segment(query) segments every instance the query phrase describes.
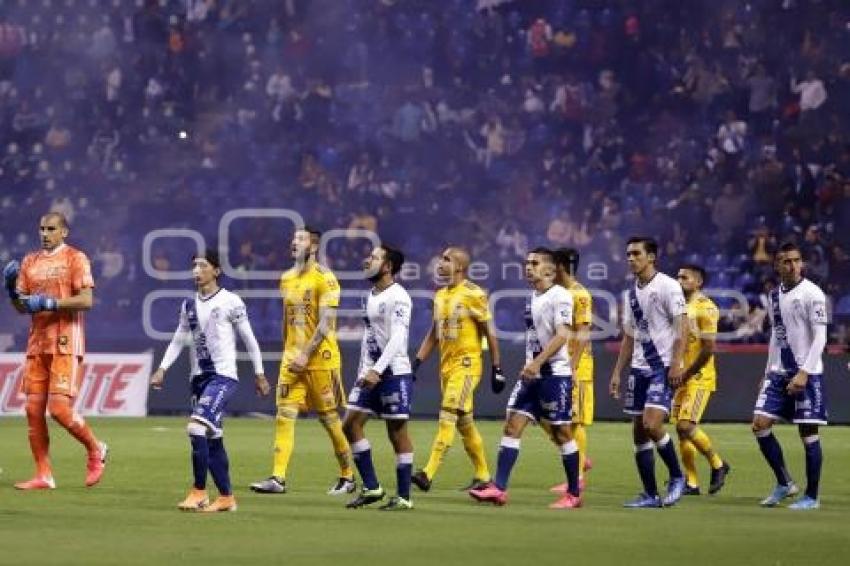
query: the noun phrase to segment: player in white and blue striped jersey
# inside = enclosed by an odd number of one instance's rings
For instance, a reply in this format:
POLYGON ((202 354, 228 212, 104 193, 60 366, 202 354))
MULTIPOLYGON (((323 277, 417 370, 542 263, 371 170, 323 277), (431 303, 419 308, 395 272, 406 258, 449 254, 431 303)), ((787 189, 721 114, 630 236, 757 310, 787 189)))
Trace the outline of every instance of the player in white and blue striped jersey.
POLYGON ((658 253, 657 243, 649 237, 633 237, 627 243, 626 256, 630 270, 635 277, 634 285, 628 290, 624 308, 624 331, 619 354, 610 382, 610 394, 617 399, 620 394, 620 375, 628 362, 630 367, 624 402, 624 412, 632 416, 636 464, 644 491, 624 506, 632 508, 662 507, 675 504, 683 494, 685 481, 673 443, 663 424, 671 409, 672 391, 681 384, 685 370, 683 362, 688 330, 686 303, 682 289, 676 280, 657 270, 655 265, 658 253), (667 492, 663 499, 659 496, 656 482, 653 448, 657 450, 669 473, 667 492))
POLYGON ((363 310, 364 329, 358 378, 350 393, 343 428, 352 449, 354 462, 361 476, 363 488, 359 496, 347 504, 347 508, 358 508, 383 500, 385 491, 379 482, 373 464, 370 445, 363 428, 370 417, 376 416, 385 420, 388 436, 396 455, 397 495, 382 506, 381 510, 407 510, 413 507, 410 495, 413 457, 413 446, 408 434, 407 424, 410 414, 413 378, 408 351, 409 331, 412 303, 409 293, 394 280, 404 262, 403 253, 383 244, 375 248, 364 262, 364 272, 373 285, 364 301, 363 310))
POLYGON ((772 431, 772 424, 778 420, 790 421, 798 425, 799 434, 804 445, 807 482, 806 492, 790 508, 800 510, 819 508, 818 494, 822 463, 822 451, 817 427, 827 424, 827 405, 822 381, 823 367, 822 357, 827 340, 827 318, 826 296, 818 286, 803 276, 803 259, 799 248, 793 243, 782 244, 776 255, 775 267, 780 278, 780 285, 770 293, 768 312, 772 325, 766 373, 756 402, 752 427, 761 451, 777 480, 777 484, 771 494, 761 502, 762 506, 773 507, 798 491, 786 468, 782 450, 772 431))
POLYGON ((161 388, 166 371, 175 362, 184 346, 190 344, 192 411, 187 428, 192 448, 193 486, 188 495, 178 506, 181 510, 211 512, 236 510, 236 503, 231 487, 228 456, 224 446, 222 421, 228 402, 236 391, 238 384, 236 334, 240 335, 250 355, 256 376, 256 388, 259 394, 268 395, 270 387, 264 374, 261 352, 248 319, 245 305, 241 298, 218 285, 218 278, 221 272, 218 256, 214 250, 208 250, 204 255, 194 257, 192 270, 197 289, 195 296, 184 301, 181 307, 178 327, 159 367, 150 379, 153 389, 161 388), (220 496, 210 505, 206 489, 208 472, 212 477, 220 496))

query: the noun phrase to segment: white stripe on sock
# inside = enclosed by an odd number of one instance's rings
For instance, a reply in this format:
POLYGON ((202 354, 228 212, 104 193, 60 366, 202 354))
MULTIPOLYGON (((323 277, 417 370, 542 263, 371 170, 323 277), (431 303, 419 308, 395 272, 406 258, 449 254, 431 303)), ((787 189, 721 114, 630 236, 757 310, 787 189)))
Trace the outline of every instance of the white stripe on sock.
POLYGON ((815 443, 819 441, 819 435, 810 435, 812 436, 807 436, 802 438, 802 441, 806 444, 811 444, 815 443))
POLYGON ((572 440, 561 445, 560 449, 562 455, 568 455, 573 454, 578 452, 578 446, 576 440, 572 440))
POLYGON ((406 465, 404 464, 412 465, 413 461, 413 453, 412 452, 408 453, 401 453, 396 455, 396 463, 399 465, 406 465))
POLYGON ((666 446, 671 440, 671 439, 668 433, 665 433, 665 434, 660 440, 656 442, 656 446, 660 449, 666 447, 666 446))
POLYGON ((649 441, 643 444, 636 444, 635 447, 635 453, 647 450, 652 450, 654 446, 653 441, 649 441))
POLYGON ((519 438, 515 438, 506 436, 503 436, 501 440, 500 445, 502 447, 510 448, 518 450, 520 449, 521 440, 519 438))
POLYGON ((360 453, 365 452, 370 450, 371 448, 369 441, 365 438, 364 438, 350 445, 353 453, 360 453))

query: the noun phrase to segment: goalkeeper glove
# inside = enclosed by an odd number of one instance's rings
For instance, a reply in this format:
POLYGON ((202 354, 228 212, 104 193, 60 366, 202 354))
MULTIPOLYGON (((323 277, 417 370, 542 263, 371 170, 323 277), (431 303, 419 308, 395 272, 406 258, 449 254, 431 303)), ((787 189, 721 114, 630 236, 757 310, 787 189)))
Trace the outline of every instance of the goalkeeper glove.
POLYGON ((23 296, 20 298, 27 313, 33 314, 44 311, 54 311, 58 310, 58 300, 47 295, 35 294, 36 295, 23 296))
POLYGON ((491 383, 492 391, 496 394, 500 394, 504 389, 506 385, 506 379, 502 372, 501 366, 493 366, 491 370, 491 383))
POLYGON ((12 260, 7 263, 3 270, 3 276, 6 289, 10 299, 14 300, 18 299, 19 295, 17 288, 17 280, 20 270, 20 265, 18 261, 12 260))

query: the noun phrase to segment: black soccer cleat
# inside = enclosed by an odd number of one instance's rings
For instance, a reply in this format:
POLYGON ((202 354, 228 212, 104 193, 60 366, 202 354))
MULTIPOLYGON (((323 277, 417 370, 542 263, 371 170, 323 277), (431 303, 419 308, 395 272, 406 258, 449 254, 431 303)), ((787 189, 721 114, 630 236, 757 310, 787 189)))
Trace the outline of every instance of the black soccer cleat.
POLYGON ((381 500, 385 497, 386 493, 382 487, 373 490, 363 489, 357 497, 346 504, 346 508, 353 509, 364 507, 372 504, 381 500))
POLYGON ((420 490, 424 492, 428 492, 431 488, 432 482, 424 471, 420 469, 415 472, 411 477, 412 483, 417 486, 420 490))
POLYGON ((710 486, 708 492, 709 494, 713 495, 719 492, 725 484, 726 479, 731 470, 730 465, 724 461, 721 467, 711 471, 710 486))
POLYGON ((687 483, 683 491, 683 495, 688 496, 697 496, 701 495, 700 487, 696 486, 692 486, 687 483))

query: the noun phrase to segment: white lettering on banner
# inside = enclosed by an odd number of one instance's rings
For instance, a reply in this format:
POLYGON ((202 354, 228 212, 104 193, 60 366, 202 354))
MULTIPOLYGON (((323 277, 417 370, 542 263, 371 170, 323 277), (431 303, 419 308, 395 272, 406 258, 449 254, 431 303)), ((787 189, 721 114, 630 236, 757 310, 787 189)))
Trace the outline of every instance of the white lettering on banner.
MULTIPOLYGON (((117 353, 103 353, 87 354, 82 365, 83 378, 80 390, 75 401, 75 411, 86 416, 145 416, 147 412, 148 381, 153 363, 153 352, 127 354, 117 353)), ((23 371, 26 358, 24 353, 0 353, 0 416, 24 415, 26 399, 22 391, 23 371)))

